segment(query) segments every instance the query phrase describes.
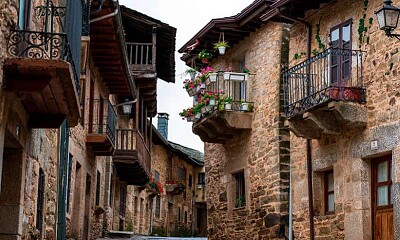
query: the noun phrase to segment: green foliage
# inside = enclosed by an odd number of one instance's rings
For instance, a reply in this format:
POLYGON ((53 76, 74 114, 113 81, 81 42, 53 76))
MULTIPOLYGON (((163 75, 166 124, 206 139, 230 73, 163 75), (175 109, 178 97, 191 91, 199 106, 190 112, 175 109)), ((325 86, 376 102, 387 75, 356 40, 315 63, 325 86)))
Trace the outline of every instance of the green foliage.
POLYGON ((394 64, 392 61, 389 65, 389 69, 385 72, 385 75, 388 75, 386 76, 390 75, 390 71, 392 71, 394 64))
POLYGON ((293 58, 294 60, 298 60, 298 59, 302 58, 302 57, 307 55, 306 52, 303 52, 299 53, 295 53, 293 58))
POLYGON ((200 60, 206 58, 206 59, 210 59, 212 58, 212 54, 206 51, 207 50, 202 50, 198 55, 198 57, 200 60))
POLYGON ((126 231, 133 231, 133 224, 132 220, 128 220, 126 224, 126 228, 125 226, 126 231))
POLYGON ((153 227, 153 231, 152 236, 166 237, 167 235, 167 231, 165 227, 153 227))
POLYGON ((175 230, 171 232, 171 237, 191 237, 192 233, 191 235, 191 229, 184 225, 178 225, 175 230))
POLYGON ((326 50, 326 46, 325 45, 322 41, 320 35, 320 24, 322 20, 322 16, 321 16, 317 25, 316 26, 316 35, 315 37, 318 44, 318 49, 322 50, 320 51, 324 51, 326 50))
POLYGON ((239 208, 244 206, 245 200, 244 196, 239 196, 241 197, 238 197, 235 204, 235 208, 239 208))
POLYGON ((372 17, 368 19, 368 25, 367 27, 366 17, 367 17, 366 13, 368 6, 369 1, 368 0, 364 0, 363 5, 363 15, 361 19, 359 19, 358 36, 359 44, 359 48, 361 48, 361 46, 364 42, 364 39, 367 44, 371 43, 370 42, 370 40, 369 36, 367 37, 365 37, 366 33, 367 33, 369 28, 371 28, 373 22, 373 18, 372 17))
POLYGON ((312 52, 313 55, 318 55, 319 53, 317 49, 313 49, 312 52))
POLYGON ((214 48, 217 49, 220 47, 224 47, 228 48, 229 46, 227 41, 222 41, 214 44, 214 48))

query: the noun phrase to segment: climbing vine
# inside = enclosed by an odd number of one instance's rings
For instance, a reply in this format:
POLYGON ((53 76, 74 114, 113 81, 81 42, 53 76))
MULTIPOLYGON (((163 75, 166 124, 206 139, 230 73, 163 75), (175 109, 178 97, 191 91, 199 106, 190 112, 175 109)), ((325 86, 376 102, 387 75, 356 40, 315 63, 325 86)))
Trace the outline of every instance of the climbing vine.
MULTIPOLYGON (((326 46, 322 41, 320 35, 320 27, 322 19, 322 15, 319 20, 318 24, 316 24, 316 33, 315 38, 318 44, 318 49, 322 51, 325 51, 326 50, 326 46)), ((313 52, 314 55, 316 55, 320 52, 316 49, 314 49, 313 52)))
POLYGON ((368 7, 369 0, 364 0, 363 3, 363 13, 362 18, 359 19, 358 36, 359 44, 359 48, 361 48, 361 46, 364 42, 368 44, 370 43, 370 37, 366 35, 368 31, 371 27, 373 22, 373 18, 372 17, 368 19, 368 23, 366 22, 367 18, 366 20, 367 15, 366 14, 368 7))

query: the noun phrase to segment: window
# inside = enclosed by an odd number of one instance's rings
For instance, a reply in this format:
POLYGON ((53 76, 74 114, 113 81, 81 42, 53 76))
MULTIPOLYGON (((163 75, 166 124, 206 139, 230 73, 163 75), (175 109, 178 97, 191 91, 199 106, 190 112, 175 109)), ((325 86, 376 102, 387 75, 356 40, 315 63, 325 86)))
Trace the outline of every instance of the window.
POLYGON ((110 185, 109 200, 109 204, 112 208, 113 206, 113 193, 114 195, 113 190, 113 174, 111 174, 110 179, 110 185))
POLYGON ((184 213, 184 222, 187 226, 188 222, 188 213, 186 210, 184 213))
POLYGON ((334 177, 332 169, 331 171, 329 171, 325 172, 324 177, 324 192, 325 208, 325 212, 328 213, 333 213, 335 210, 334 191, 334 177))
POLYGON ((156 198, 156 210, 155 215, 157 219, 158 217, 158 220, 161 216, 161 197, 157 195, 156 198))
POLYGON ((39 170, 38 181, 38 189, 37 200, 36 219, 36 227, 41 233, 43 229, 43 214, 44 194, 45 180, 45 176, 43 171, 41 167, 39 170))
POLYGON ((67 194, 67 203, 66 208, 67 206, 67 212, 70 212, 70 201, 71 185, 71 173, 72 169, 73 155, 71 154, 69 154, 69 159, 68 166, 69 164, 68 173, 68 177, 67 194))
POLYGON ((330 47, 333 49, 341 49, 332 52, 331 59, 331 84, 336 84, 341 86, 345 86, 347 82, 350 78, 351 72, 351 52, 347 50, 351 50, 351 19, 331 29, 330 40, 330 47))
POLYGON ((198 185, 205 185, 205 173, 198 173, 198 185))
POLYGON ((374 175, 375 195, 375 204, 378 208, 388 206, 392 204, 392 188, 391 165, 391 160, 384 159, 386 160, 375 163, 374 170, 374 175))
POLYGON ((186 180, 186 170, 184 168, 178 167, 177 172, 178 178, 181 180, 186 180))
POLYGON ((155 171, 154 172, 154 178, 155 182, 161 181, 160 180, 160 176, 159 172, 155 171))
POLYGON ((235 199, 234 197, 235 203, 235 208, 240 208, 246 206, 245 189, 245 181, 244 172, 243 170, 241 171, 233 174, 233 175, 235 182, 235 199))
POLYGON ((95 204, 96 206, 100 205, 100 197, 101 185, 100 187, 101 183, 101 175, 99 171, 97 171, 96 184, 96 195, 95 204))
POLYGON ((192 186, 192 176, 193 175, 189 174, 188 183, 188 187, 191 188, 192 186))

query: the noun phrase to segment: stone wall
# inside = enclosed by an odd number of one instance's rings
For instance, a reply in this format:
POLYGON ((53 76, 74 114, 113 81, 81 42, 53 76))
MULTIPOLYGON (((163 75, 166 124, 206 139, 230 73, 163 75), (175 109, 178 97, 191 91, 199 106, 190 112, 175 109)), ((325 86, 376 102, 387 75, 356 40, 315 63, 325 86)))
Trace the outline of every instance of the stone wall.
POLYGON ((212 67, 223 70, 228 66, 235 68, 234 61, 245 60, 245 64, 253 73, 248 82, 248 100, 254 102, 254 114, 251 132, 238 132, 236 136, 229 140, 224 145, 216 144, 205 144, 205 160, 206 164, 208 235, 209 239, 283 239, 288 213, 288 158, 284 156, 285 147, 283 143, 287 142, 287 132, 279 130, 282 126, 280 94, 280 78, 281 64, 285 63, 287 44, 287 31, 282 24, 270 23, 264 25, 254 33, 211 63, 212 67), (235 208, 235 184, 232 174, 240 170, 244 170, 246 190, 246 206, 242 208, 235 208))
MULTIPOLYGON (((398 41, 384 36, 384 32, 379 29, 374 11, 381 7, 382 3, 378 1, 358 1, 344 0, 322 5, 319 10, 311 10, 307 12, 305 19, 312 24, 312 49, 320 50, 316 38, 316 26, 320 23, 320 40, 329 48, 329 34, 331 28, 347 20, 352 19, 352 50, 360 49, 364 51, 363 79, 367 92, 367 101, 365 105, 367 112, 367 128, 361 132, 350 131, 338 136, 324 136, 319 140, 312 140, 313 178, 314 195, 315 229, 316 239, 372 239, 371 214, 371 163, 373 157, 392 154, 394 149, 398 148, 399 142, 397 138, 400 114, 398 97, 400 96, 398 75, 399 67, 398 41), (327 169, 333 169, 334 175, 334 185, 335 209, 334 214, 325 214, 322 193, 322 173, 327 169), (359 25, 364 13, 366 31, 363 35, 358 34, 359 25), (371 140, 378 140, 377 149, 371 149, 371 140), (365 13, 363 5, 367 2, 365 13)), ((306 163, 305 139, 298 138, 291 133, 291 159, 293 167, 293 195, 294 229, 296 239, 309 239, 308 205, 306 163)), ((305 60, 305 56, 297 60, 293 59, 295 54, 306 51, 306 29, 301 23, 295 23, 290 30, 290 49, 289 58, 292 66, 305 60)), ((400 167, 398 157, 392 156, 392 166, 397 172, 400 167)), ((399 208, 398 202, 394 207, 395 216, 399 208)), ((395 230, 399 225, 399 220, 395 218, 395 230)), ((400 5, 400 1, 393 1, 395 6, 400 5)), ((400 237, 398 232, 395 239, 400 237)))

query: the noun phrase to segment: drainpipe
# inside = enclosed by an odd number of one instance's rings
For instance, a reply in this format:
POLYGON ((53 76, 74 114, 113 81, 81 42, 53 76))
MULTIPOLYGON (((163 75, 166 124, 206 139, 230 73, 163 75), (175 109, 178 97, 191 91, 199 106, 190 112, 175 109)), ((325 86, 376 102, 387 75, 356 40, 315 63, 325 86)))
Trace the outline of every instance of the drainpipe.
POLYGON ((97 18, 93 19, 90 20, 89 23, 93 23, 96 22, 109 18, 116 16, 118 13, 118 9, 119 8, 115 9, 115 11, 109 14, 101 16, 97 18))
MULTIPOLYGON (((310 238, 310 240, 314 240, 315 236, 314 221, 313 193, 312 182, 312 144, 311 139, 306 139, 307 165, 307 171, 308 187, 309 209, 310 238)), ((312 31, 312 27, 310 23, 304 20, 291 18, 286 16, 280 15, 281 18, 284 18, 292 21, 301 23, 305 25, 307 29, 307 49, 306 53, 307 59, 311 59, 311 47, 312 31)), ((292 240, 293 238, 293 228, 292 224, 293 220, 292 211, 292 199, 291 190, 290 191, 289 216, 289 239, 292 240)), ((307 96, 310 92, 310 79, 308 78, 306 79, 307 83, 307 96)), ((292 187, 292 182, 291 167, 290 170, 290 190, 292 187)), ((307 76, 311 75, 310 74, 310 68, 307 66, 306 71, 307 76)))

